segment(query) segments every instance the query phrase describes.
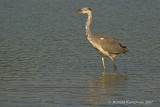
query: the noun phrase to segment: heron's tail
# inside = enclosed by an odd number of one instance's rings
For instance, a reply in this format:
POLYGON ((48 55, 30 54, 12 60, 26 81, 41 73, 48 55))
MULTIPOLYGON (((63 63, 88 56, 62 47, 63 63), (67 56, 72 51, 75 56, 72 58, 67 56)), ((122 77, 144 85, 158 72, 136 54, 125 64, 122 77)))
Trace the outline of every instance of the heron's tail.
POLYGON ((127 54, 125 53, 129 51, 130 50, 126 47, 128 46, 123 46, 122 44, 118 44, 123 48, 123 53, 127 54))
POLYGON ((127 51, 128 53, 129 49, 126 47, 128 46, 122 46, 124 51, 122 52, 126 54, 127 51))

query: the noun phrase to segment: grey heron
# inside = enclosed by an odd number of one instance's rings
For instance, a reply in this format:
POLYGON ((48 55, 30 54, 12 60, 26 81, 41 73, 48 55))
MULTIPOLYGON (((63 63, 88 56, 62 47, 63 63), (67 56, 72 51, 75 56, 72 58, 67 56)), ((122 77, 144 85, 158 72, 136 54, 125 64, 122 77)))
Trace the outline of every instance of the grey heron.
POLYGON ((101 56, 102 63, 103 69, 104 71, 105 69, 104 57, 107 57, 112 61, 114 69, 115 70, 117 69, 114 59, 115 56, 122 53, 126 53, 128 50, 126 46, 124 46, 119 42, 110 36, 102 34, 95 35, 95 36, 91 33, 90 29, 90 25, 92 20, 92 12, 90 8, 88 7, 84 7, 84 8, 76 10, 75 12, 78 13, 83 14, 87 14, 88 16, 88 17, 85 27, 86 34, 87 38, 89 41, 98 52, 101 56))

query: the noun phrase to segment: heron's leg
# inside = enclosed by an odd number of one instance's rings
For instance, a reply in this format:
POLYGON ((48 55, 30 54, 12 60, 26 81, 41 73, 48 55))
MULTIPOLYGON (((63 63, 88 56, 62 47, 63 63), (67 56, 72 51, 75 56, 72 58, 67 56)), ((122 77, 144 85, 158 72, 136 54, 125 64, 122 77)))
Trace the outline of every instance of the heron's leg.
POLYGON ((111 60, 113 64, 114 70, 114 71, 117 70, 117 67, 113 58, 114 57, 110 57, 111 60))
POLYGON ((104 71, 105 69, 104 57, 102 57, 102 64, 104 71))

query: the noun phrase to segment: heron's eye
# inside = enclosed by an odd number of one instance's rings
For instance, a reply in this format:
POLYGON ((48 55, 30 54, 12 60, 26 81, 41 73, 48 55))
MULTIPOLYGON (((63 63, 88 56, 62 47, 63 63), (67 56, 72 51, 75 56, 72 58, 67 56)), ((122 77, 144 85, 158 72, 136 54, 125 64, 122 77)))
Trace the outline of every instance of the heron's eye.
POLYGON ((91 11, 91 8, 89 8, 87 9, 91 11))

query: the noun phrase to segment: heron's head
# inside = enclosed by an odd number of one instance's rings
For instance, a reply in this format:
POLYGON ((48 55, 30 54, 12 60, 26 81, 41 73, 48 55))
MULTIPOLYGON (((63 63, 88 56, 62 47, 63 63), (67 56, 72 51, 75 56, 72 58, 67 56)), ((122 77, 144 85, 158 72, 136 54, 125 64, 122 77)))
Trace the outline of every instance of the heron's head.
POLYGON ((88 7, 84 7, 84 8, 76 10, 74 11, 77 13, 83 14, 87 14, 91 13, 91 9, 88 7))

